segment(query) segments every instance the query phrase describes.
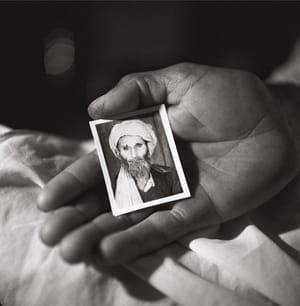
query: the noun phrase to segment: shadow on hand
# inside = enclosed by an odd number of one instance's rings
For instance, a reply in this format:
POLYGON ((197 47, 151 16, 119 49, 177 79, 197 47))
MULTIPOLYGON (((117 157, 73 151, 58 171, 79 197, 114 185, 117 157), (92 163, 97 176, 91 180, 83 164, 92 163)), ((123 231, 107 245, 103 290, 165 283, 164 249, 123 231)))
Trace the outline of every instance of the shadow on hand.
POLYGON ((199 179, 198 161, 196 157, 192 151, 189 143, 182 141, 178 141, 177 139, 177 144, 178 152, 181 162, 182 160, 182 165, 188 185, 190 190, 191 196, 193 196, 199 183, 199 179))

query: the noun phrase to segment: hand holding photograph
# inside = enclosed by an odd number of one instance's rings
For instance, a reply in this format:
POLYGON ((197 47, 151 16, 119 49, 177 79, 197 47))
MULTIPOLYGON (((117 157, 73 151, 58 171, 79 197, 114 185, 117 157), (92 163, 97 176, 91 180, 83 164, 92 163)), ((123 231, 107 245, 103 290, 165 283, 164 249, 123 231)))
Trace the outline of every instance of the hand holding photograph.
POLYGON ((161 105, 125 114, 113 120, 105 120, 103 119, 91 121, 90 124, 96 146, 108 193, 113 215, 115 216, 152 206, 190 197, 190 193, 179 158, 172 133, 169 123, 165 106, 161 105))

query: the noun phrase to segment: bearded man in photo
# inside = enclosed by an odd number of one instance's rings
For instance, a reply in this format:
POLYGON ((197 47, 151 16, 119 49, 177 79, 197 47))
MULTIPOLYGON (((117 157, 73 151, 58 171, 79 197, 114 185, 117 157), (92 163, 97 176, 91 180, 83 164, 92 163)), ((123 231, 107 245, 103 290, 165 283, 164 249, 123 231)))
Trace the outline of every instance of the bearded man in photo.
POLYGON ((115 199, 118 204, 119 208, 124 208, 176 194, 182 192, 178 177, 174 169, 164 165, 151 164, 151 157, 157 145, 157 138, 151 125, 147 124, 140 120, 127 120, 115 125, 112 129, 109 138, 109 144, 112 151, 119 161, 121 165, 120 170, 116 178, 112 181, 112 185, 115 195, 115 199))

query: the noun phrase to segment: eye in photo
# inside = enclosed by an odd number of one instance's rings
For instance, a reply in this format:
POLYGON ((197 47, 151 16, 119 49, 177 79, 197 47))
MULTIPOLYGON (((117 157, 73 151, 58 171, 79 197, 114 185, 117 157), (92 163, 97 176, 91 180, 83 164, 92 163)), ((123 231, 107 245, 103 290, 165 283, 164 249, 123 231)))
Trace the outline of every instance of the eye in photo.
POLYGON ((152 206, 190 197, 190 193, 179 158, 172 133, 169 123, 165 106, 161 105, 125 114, 120 116, 116 119, 108 120, 103 119, 91 121, 90 124, 96 146, 108 193, 113 215, 119 215, 152 206))

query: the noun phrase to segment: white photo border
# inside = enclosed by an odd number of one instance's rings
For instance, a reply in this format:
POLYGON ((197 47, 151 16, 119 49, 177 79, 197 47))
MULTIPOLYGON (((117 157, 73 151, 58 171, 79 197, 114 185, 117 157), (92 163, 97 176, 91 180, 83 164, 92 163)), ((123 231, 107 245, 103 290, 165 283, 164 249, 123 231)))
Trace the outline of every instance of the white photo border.
POLYGON ((157 106, 141 109, 123 114, 118 116, 115 116, 111 119, 102 119, 94 120, 89 122, 96 147, 105 182, 113 215, 116 216, 153 206, 183 199, 188 198, 191 196, 187 182, 176 147, 173 135, 169 122, 165 105, 163 104, 157 106), (182 189, 182 192, 177 194, 150 201, 123 209, 117 208, 117 203, 116 203, 111 181, 101 142, 97 129, 97 125, 117 120, 124 119, 134 116, 150 113, 155 111, 159 112, 161 120, 167 139, 173 159, 174 163, 182 189))

